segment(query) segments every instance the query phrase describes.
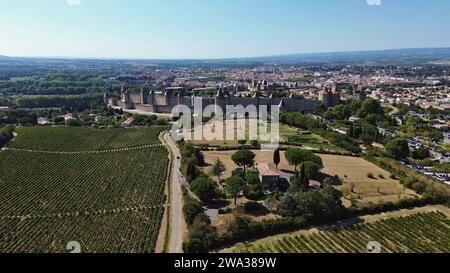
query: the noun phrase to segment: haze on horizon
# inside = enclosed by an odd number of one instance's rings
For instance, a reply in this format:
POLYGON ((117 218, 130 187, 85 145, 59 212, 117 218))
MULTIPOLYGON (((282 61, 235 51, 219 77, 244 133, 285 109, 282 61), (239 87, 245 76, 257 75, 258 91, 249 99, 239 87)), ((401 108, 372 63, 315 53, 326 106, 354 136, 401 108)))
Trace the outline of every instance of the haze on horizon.
POLYGON ((127 1, 117 0, 0 0, 0 55, 14 56, 100 58, 167 59, 195 59, 247 57, 319 52, 331 52, 407 48, 450 47, 450 1, 446 0, 254 0, 153 0, 146 1, 132 0, 127 1))

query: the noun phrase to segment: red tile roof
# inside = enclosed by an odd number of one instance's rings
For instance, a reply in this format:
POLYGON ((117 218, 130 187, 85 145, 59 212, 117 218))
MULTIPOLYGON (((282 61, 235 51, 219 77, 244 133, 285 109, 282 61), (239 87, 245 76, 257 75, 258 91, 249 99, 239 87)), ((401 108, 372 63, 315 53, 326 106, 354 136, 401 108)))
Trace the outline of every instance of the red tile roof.
POLYGON ((280 176, 281 174, 281 172, 275 168, 277 167, 272 163, 259 163, 257 167, 258 171, 261 176, 280 176))

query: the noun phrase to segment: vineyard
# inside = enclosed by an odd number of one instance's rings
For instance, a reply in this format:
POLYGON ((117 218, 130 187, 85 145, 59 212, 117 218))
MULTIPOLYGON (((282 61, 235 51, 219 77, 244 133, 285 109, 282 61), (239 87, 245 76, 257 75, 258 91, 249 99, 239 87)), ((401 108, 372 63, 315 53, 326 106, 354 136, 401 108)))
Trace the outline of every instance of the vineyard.
POLYGON ((431 212, 429 213, 419 213, 406 217, 392 218, 370 223, 362 223, 351 226, 333 228, 316 232, 300 232, 261 240, 251 244, 235 248, 231 251, 238 253, 246 252, 253 253, 366 253, 370 251, 367 248, 369 242, 377 242, 381 244, 381 253, 448 253, 450 250, 450 220, 447 216, 440 212, 431 212))
POLYGON ((165 184, 168 168, 168 153, 165 147, 156 145, 161 128, 152 128, 107 130, 103 131, 72 128, 21 128, 13 149, 0 151, 0 200, 0 252, 67 252, 66 246, 69 241, 79 241, 83 252, 105 252, 109 253, 150 252, 154 249, 165 202, 165 184), (70 153, 69 151, 89 151, 89 149, 105 151, 88 153, 70 153), (34 138, 27 142, 27 137, 38 137, 40 141, 34 138), (73 139, 75 147, 69 145, 73 139), (45 151, 58 151, 58 153, 49 153, 45 151))
POLYGON ((12 144, 10 148, 20 149, 46 151, 94 151, 120 149, 152 145, 160 143, 158 137, 160 133, 166 129, 166 127, 158 127, 146 127, 127 129, 120 128, 116 129, 110 129, 96 130, 72 127, 22 127, 15 130, 18 135, 12 144))
POLYGON ((135 253, 150 252, 154 247, 158 233, 163 207, 151 209, 145 209, 112 213, 105 213, 89 215, 85 214, 61 217, 10 219, 0 219, 0 252, 17 253, 67 253, 66 247, 68 242, 74 241, 79 242, 83 253, 135 253))

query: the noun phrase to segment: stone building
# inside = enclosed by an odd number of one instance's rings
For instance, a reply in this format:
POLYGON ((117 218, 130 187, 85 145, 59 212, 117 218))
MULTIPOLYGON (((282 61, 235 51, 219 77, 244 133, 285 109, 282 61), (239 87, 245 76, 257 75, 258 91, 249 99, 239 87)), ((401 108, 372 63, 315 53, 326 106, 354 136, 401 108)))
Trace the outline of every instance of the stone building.
POLYGON ((210 105, 221 106, 224 112, 227 106, 236 106, 241 105, 245 107, 253 105, 259 108, 259 106, 267 106, 269 112, 272 106, 280 106, 280 111, 312 113, 321 102, 317 100, 299 99, 291 97, 287 98, 263 97, 256 96, 250 97, 240 97, 232 96, 227 92, 222 89, 218 90, 215 96, 211 97, 184 96, 184 88, 167 88, 162 92, 156 92, 143 88, 140 93, 132 93, 124 87, 121 90, 121 100, 104 97, 110 106, 120 107, 124 109, 135 109, 151 113, 171 113, 173 108, 178 105, 185 105, 193 110, 195 100, 201 98, 203 109, 210 105))
POLYGON ((341 95, 337 88, 335 84, 332 88, 330 88, 326 86, 320 91, 319 95, 319 99, 323 104, 325 107, 329 108, 334 107, 340 104, 341 104, 341 95))

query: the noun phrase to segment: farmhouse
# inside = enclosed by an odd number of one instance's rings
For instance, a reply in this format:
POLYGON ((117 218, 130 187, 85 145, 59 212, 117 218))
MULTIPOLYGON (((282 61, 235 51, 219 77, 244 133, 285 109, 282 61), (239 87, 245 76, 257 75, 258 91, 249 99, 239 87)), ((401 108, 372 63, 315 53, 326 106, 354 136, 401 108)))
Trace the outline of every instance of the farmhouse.
POLYGON ((262 183, 273 186, 276 186, 280 180, 281 172, 275 168, 277 167, 272 163, 261 163, 257 165, 258 174, 262 183))

